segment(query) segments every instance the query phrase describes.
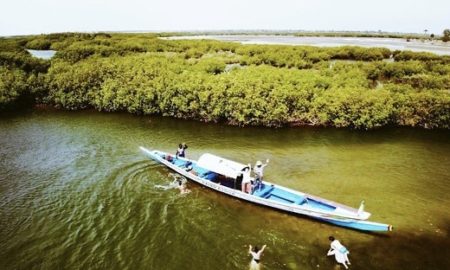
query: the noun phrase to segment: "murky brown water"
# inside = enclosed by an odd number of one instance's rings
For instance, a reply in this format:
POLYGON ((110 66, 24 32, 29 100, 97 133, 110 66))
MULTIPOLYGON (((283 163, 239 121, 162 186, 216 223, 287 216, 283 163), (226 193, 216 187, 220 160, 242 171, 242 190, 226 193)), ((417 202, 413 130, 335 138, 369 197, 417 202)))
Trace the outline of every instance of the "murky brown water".
POLYGON ((335 269, 334 259, 326 256, 329 244, 327 237, 333 234, 350 249, 351 269, 449 269, 450 265, 448 253, 450 225, 450 132, 407 129, 388 129, 366 132, 345 130, 300 128, 294 129, 240 128, 164 118, 139 117, 124 114, 84 112, 35 111, 30 113, 0 117, 0 269, 247 269, 250 259, 246 253, 248 244, 269 245, 263 258, 264 269, 335 269), (189 143, 188 156, 196 158, 206 151, 242 162, 253 162, 257 159, 271 158, 271 162, 266 171, 266 178, 280 184, 354 206, 364 199, 373 221, 394 224, 395 231, 387 234, 367 234, 338 227, 252 205, 208 190, 192 183, 187 184, 192 192, 184 196, 174 189, 167 188, 175 176, 167 169, 145 158, 138 150, 139 145, 174 152, 180 140, 189 143))

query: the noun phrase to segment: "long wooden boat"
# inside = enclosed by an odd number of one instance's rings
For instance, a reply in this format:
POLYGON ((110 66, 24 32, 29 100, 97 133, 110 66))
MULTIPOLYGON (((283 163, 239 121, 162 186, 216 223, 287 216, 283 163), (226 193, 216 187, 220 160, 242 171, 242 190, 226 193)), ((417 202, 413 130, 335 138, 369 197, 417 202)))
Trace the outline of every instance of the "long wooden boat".
POLYGON ((302 192, 294 190, 265 181, 254 187, 250 193, 241 191, 242 177, 242 172, 249 166, 207 153, 203 154, 197 161, 179 157, 157 150, 149 150, 143 147, 140 147, 144 154, 150 158, 163 164, 178 173, 189 179, 209 188, 228 195, 257 204, 285 211, 291 213, 303 215, 340 226, 365 231, 390 231, 394 228, 388 224, 366 221, 371 214, 365 211, 362 204, 359 209, 354 208, 302 192))

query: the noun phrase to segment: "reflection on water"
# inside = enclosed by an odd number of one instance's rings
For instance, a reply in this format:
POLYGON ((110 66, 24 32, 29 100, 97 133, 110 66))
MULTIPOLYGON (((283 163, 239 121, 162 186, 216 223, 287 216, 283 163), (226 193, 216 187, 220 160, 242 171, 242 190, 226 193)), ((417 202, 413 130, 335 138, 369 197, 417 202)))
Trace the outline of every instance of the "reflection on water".
POLYGON ((450 131, 438 131, 403 129, 388 129, 366 132, 332 129, 297 128, 293 129, 240 128, 155 117, 140 117, 115 113, 35 111, 27 114, 2 116, 0 122, 0 269, 247 269, 249 264, 248 245, 268 245, 263 257, 264 269, 335 269, 334 259, 326 256, 329 246, 328 235, 334 235, 351 250, 352 269, 448 269, 450 264, 447 252, 449 244, 450 145, 450 131), (245 163, 267 158, 272 161, 265 171, 267 178, 280 184, 354 206, 364 199, 372 220, 395 225, 394 232, 386 234, 366 234, 267 209, 216 193, 188 181, 187 186, 192 192, 183 197, 177 190, 159 188, 170 186, 175 176, 166 168, 147 159, 138 150, 139 145, 174 152, 181 141, 189 143, 188 157, 197 158, 206 151, 245 163))

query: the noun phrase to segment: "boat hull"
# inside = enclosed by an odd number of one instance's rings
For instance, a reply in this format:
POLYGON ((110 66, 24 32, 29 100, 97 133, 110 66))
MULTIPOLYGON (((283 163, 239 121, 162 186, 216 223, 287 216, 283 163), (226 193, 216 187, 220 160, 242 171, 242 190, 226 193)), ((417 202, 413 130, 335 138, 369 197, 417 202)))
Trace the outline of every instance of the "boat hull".
MULTIPOLYGON (((165 165, 176 172, 190 180, 216 191, 227 195, 259 205, 268 207, 294 214, 302 215, 339 226, 364 231, 380 232, 391 231, 393 226, 386 224, 361 220, 361 218, 350 218, 349 215, 344 212, 339 215, 335 213, 328 213, 327 211, 316 208, 312 208, 308 205, 304 206, 296 204, 290 204, 280 201, 275 201, 245 193, 235 189, 215 183, 207 179, 202 178, 197 175, 191 173, 182 168, 176 166, 171 162, 161 157, 162 152, 153 150, 149 150, 143 147, 140 147, 141 151, 148 157, 165 165)), ((310 195, 307 197, 313 201, 324 201, 331 204, 332 202, 316 197, 310 195)), ((291 192, 295 192, 283 187, 277 186, 275 187, 279 190, 285 190, 291 192)), ((180 160, 190 162, 195 162, 188 159, 178 158, 180 160)), ((370 216, 367 212, 366 219, 370 216)), ((340 206, 343 206, 336 203, 333 204, 340 206)), ((273 187, 276 185, 272 184, 270 185, 273 187)), ((267 184, 271 183, 265 182, 267 184)))

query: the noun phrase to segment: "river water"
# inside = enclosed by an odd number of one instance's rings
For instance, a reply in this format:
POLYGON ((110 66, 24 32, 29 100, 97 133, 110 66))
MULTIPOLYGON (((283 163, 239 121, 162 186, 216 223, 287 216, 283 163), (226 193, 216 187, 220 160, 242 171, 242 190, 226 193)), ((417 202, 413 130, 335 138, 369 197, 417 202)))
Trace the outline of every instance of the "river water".
POLYGON ((141 117, 118 113, 70 112, 36 110, 31 112, 0 116, 0 269, 248 269, 247 245, 268 245, 262 260, 264 269, 338 269, 333 258, 326 256, 329 245, 328 236, 333 235, 350 249, 351 269, 450 269, 450 260, 448 255, 450 224, 450 131, 394 128, 365 132, 342 129, 292 128, 281 129, 242 128, 157 117, 141 117), (267 158, 271 160, 266 170, 267 180, 356 207, 364 198, 367 210, 372 213, 371 220, 395 225, 394 231, 386 234, 371 234, 350 230, 252 205, 208 190, 189 182, 190 193, 184 195, 169 187, 175 176, 167 168, 147 159, 138 149, 139 145, 173 152, 182 140, 189 145, 187 155, 195 159, 206 151, 245 163, 267 158))
POLYGON ((164 37, 163 39, 173 40, 186 39, 212 39, 224 41, 239 42, 243 44, 258 44, 281 45, 301 45, 325 47, 352 46, 369 47, 384 47, 393 50, 409 50, 419 52, 429 52, 441 55, 450 55, 450 43, 445 43, 438 40, 428 41, 420 41, 416 40, 406 41, 406 39, 396 38, 377 38, 355 37, 309 37, 282 35, 196 35, 192 36, 178 36, 164 37))
POLYGON ((56 51, 54 50, 35 50, 27 49, 28 52, 35 57, 47 60, 51 59, 56 53, 56 51))

